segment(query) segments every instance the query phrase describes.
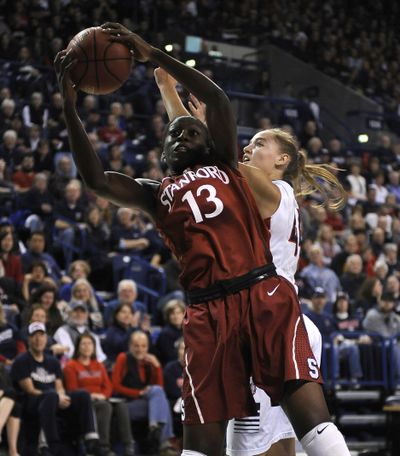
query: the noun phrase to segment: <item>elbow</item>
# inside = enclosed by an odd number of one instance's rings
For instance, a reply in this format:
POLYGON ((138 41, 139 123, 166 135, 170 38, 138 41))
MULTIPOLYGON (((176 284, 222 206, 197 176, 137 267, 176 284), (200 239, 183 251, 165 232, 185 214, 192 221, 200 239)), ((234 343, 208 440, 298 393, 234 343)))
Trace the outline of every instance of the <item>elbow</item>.
POLYGON ((230 106, 230 101, 228 97, 224 91, 219 87, 215 85, 214 86, 209 92, 207 95, 206 99, 202 100, 209 106, 211 105, 218 106, 223 106, 225 105, 230 106))

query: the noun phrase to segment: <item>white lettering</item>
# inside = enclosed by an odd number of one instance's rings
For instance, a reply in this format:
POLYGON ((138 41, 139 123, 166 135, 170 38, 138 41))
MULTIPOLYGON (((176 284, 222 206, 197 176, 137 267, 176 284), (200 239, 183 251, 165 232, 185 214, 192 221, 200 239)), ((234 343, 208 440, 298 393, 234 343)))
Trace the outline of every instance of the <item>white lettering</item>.
POLYGON ((174 197, 176 191, 182 188, 191 182, 195 181, 197 179, 208 178, 212 178, 220 180, 223 183, 227 185, 230 182, 229 177, 225 172, 221 170, 216 166, 204 166, 206 167, 199 168, 195 171, 190 170, 185 172, 180 179, 176 181, 171 183, 166 187, 164 189, 161 194, 160 199, 162 205, 167 206, 169 213, 172 209, 172 205, 174 197))

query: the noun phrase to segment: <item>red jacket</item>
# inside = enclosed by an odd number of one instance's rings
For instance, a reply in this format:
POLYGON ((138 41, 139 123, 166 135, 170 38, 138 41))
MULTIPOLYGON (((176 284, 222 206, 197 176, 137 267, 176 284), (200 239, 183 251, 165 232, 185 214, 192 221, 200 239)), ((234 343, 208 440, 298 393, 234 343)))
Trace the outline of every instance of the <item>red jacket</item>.
POLYGON ((67 391, 73 391, 79 389, 83 389, 91 393, 103 394, 107 398, 111 396, 112 390, 112 385, 104 365, 96 360, 91 360, 87 366, 76 360, 72 359, 67 362, 64 368, 64 382, 67 391))
MULTIPOLYGON (((114 393, 115 393, 135 399, 140 398, 141 389, 131 388, 124 386, 122 383, 127 372, 127 358, 126 353, 120 353, 117 358, 112 373, 112 384, 114 393)), ((155 368, 151 363, 138 361, 139 374, 142 381, 145 381, 145 363, 151 367, 151 376, 149 384, 146 386, 153 385, 158 385, 163 386, 163 379, 161 366, 155 368)))

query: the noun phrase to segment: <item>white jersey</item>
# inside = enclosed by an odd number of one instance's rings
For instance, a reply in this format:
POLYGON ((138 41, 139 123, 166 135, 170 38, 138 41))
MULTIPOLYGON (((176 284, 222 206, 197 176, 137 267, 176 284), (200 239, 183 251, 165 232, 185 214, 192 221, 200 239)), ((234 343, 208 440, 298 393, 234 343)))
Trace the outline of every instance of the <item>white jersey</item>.
MULTIPOLYGON (((251 456, 267 452, 272 445, 280 440, 296 437, 293 429, 289 420, 281 407, 277 406, 272 407, 269 396, 261 389, 253 386, 254 399, 258 407, 258 416, 229 420, 226 437, 226 453, 230 456, 251 456)), ((277 273, 285 278, 293 284, 297 290, 294 277, 296 272, 300 251, 300 235, 299 208, 292 188, 287 182, 280 180, 272 181, 279 189, 281 193, 281 200, 278 208, 274 214, 265 222, 270 231, 270 249, 277 273)), ((304 321, 312 350, 316 359, 320 363, 322 347, 322 337, 317 327, 308 317, 304 316, 304 321)))
POLYGON ((299 245, 300 239, 299 208, 294 193, 293 188, 286 182, 282 180, 276 180, 272 182, 277 186, 281 193, 281 200, 277 211, 265 222, 269 227, 271 235, 270 240, 270 249, 276 269, 278 275, 282 276, 295 285, 295 281, 294 277, 297 270, 297 266, 300 253, 300 249, 299 245))
MULTIPOLYGON (((289 420, 281 407, 277 406, 272 407, 269 396, 261 389, 253 386, 253 396, 257 406, 258 412, 256 416, 230 420, 228 424, 226 436, 226 453, 230 456, 251 456, 264 453, 275 443, 283 439, 296 438, 295 433, 291 425, 289 420)), ((317 361, 320 363, 322 347, 322 337, 316 325, 305 315, 304 320, 312 350, 317 361)))

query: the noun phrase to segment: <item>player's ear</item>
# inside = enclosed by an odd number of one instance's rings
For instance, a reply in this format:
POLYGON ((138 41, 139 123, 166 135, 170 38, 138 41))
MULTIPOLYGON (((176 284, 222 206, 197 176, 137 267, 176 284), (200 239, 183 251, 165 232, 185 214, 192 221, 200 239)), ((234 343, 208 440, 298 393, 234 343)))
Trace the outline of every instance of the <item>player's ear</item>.
POLYGON ((276 165, 286 165, 289 163, 290 159, 290 158, 289 154, 285 153, 282 153, 278 155, 276 159, 276 165))

